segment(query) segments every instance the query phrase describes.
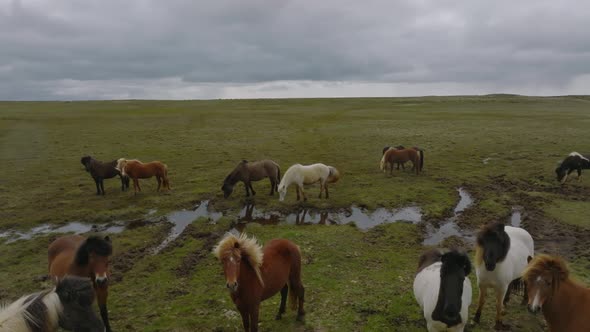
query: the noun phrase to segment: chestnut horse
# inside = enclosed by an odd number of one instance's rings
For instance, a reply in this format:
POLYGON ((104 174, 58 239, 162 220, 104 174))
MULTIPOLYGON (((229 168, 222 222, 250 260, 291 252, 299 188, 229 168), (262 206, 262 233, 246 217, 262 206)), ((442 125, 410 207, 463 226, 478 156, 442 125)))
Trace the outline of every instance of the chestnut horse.
MULTIPOLYGON (((424 150, 418 147, 413 147, 411 148, 419 152, 420 156, 420 171, 422 171, 424 162, 424 150)), ((382 151, 382 155, 384 155, 388 150, 393 149, 400 150, 404 150, 405 148, 404 146, 400 145, 393 147, 389 146, 385 146, 382 151)), ((405 170, 405 162, 396 162, 398 171, 400 169, 400 165, 403 170, 405 170)))
POLYGON ((390 167, 390 174, 392 174, 395 163, 404 163, 408 161, 411 161, 416 174, 419 174, 422 169, 421 164, 421 156, 422 152, 414 149, 403 149, 399 150, 390 148, 383 154, 380 164, 380 169, 385 172, 387 168, 388 163, 390 167))
POLYGON ((590 331, 590 289, 569 278, 569 271, 564 261, 557 257, 546 255, 537 255, 529 264, 523 275, 528 291, 528 309, 534 314, 541 309, 551 332, 564 331, 590 331))
POLYGON ((304 298, 304 288, 301 278, 301 254, 298 246, 286 239, 273 239, 262 249, 254 237, 249 238, 243 233, 238 237, 228 232, 213 250, 214 255, 222 262, 227 287, 230 292, 231 297, 241 315, 245 332, 258 330, 259 307, 261 302, 280 291, 281 295, 281 301, 276 319, 280 319, 285 310, 286 300, 288 293, 292 309, 298 308, 297 320, 301 319, 305 313, 303 308, 304 298))
POLYGON ((224 198, 228 198, 231 194, 236 183, 240 181, 244 183, 246 191, 246 197, 250 196, 250 190, 254 196, 256 193, 251 183, 253 181, 259 181, 267 177, 270 179, 271 185, 270 195, 272 196, 277 189, 278 184, 281 179, 280 167, 277 163, 271 160, 265 160, 250 162, 246 160, 242 160, 235 168, 225 179, 221 189, 224 193, 224 198))
POLYGON ((106 303, 108 295, 109 257, 112 253, 112 247, 110 238, 108 236, 104 237, 92 236, 87 238, 79 235, 66 235, 58 238, 50 244, 48 251, 49 271, 49 276, 60 279, 67 275, 86 277, 92 280, 98 303, 102 320, 104 324, 106 331, 111 331, 108 316, 107 304, 106 303))
POLYGON ((134 193, 137 194, 137 192, 141 190, 138 179, 143 179, 150 178, 154 176, 156 177, 158 185, 157 190, 159 192, 162 185, 165 189, 171 190, 167 173, 167 165, 157 161, 147 163, 143 163, 138 160, 128 160, 124 158, 120 158, 117 162, 117 169, 120 170, 123 176, 127 176, 133 179, 134 187, 134 193))

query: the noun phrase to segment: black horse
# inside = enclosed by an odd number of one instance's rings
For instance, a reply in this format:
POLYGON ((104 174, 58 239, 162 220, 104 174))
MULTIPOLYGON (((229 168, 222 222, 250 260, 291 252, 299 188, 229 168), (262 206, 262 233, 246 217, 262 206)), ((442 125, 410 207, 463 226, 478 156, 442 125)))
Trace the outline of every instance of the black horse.
POLYGON ((117 164, 117 160, 109 162, 102 162, 95 159, 90 156, 85 156, 81 158, 81 162, 84 166, 87 172, 89 172, 95 182, 97 191, 97 195, 105 195, 104 184, 104 179, 109 179, 118 176, 120 176, 122 188, 121 186, 122 192, 129 188, 129 184, 130 180, 128 176, 123 176, 120 171, 116 169, 117 164))
POLYGON ((590 159, 577 152, 571 152, 568 156, 555 170, 557 176, 557 180, 561 182, 561 183, 565 183, 568 177, 568 175, 574 171, 577 171, 578 177, 578 181, 580 180, 582 173, 582 169, 590 169, 590 159))

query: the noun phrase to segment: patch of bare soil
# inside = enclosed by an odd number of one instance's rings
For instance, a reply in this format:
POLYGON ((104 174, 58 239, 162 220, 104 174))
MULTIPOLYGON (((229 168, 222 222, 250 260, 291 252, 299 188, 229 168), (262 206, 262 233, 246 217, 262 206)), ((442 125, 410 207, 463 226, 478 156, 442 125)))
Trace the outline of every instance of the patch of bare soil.
POLYGON ((220 232, 200 232, 193 224, 189 224, 179 237, 172 242, 165 250, 171 250, 176 247, 181 247, 186 240, 190 238, 198 239, 204 241, 202 247, 190 253, 189 255, 185 256, 179 266, 175 267, 174 271, 177 277, 187 277, 192 273, 201 260, 211 254, 212 249, 219 239, 223 234, 220 232))
POLYGON ((144 257, 150 254, 155 247, 165 239, 172 225, 168 223, 161 223, 150 227, 159 227, 159 229, 154 237, 150 239, 150 241, 141 247, 132 249, 113 256, 111 260, 112 261, 111 278, 112 282, 118 282, 122 280, 124 273, 132 269, 135 263, 144 257))

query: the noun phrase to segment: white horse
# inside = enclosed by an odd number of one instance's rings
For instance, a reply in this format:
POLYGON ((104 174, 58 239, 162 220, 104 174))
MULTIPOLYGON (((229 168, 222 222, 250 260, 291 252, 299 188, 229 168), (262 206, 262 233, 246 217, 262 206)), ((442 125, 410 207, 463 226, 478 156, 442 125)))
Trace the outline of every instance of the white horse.
POLYGON ((468 308, 471 304, 472 294, 471 282, 467 276, 471 271, 471 262, 466 254, 454 250, 444 253, 436 249, 424 253, 420 258, 418 271, 413 284, 414 295, 422 310, 427 323, 428 332, 448 331, 455 332, 462 332, 468 321, 468 308))
POLYGON ((297 200, 300 200, 300 191, 303 196, 304 201, 306 201, 307 197, 303 189, 303 185, 313 184, 320 181, 320 191, 319 198, 321 198, 322 192, 325 191, 325 197, 328 198, 329 196, 328 188, 327 184, 337 182, 341 176, 336 168, 319 163, 309 165, 294 164, 285 173, 278 186, 279 198, 280 202, 284 200, 288 187, 292 184, 297 184, 297 200))
POLYGON ((523 272, 534 255, 534 243, 530 234, 525 230, 521 228, 506 226, 502 223, 486 225, 478 234, 477 239, 475 260, 476 264, 476 272, 479 289, 479 302, 474 321, 479 323, 487 289, 494 288, 496 297, 496 330, 503 330, 510 329, 508 325, 502 323, 502 314, 511 283, 519 282, 523 272))
POLYGON ((50 290, 27 295, 6 306, 0 306, 0 331, 20 332, 41 331, 54 332, 60 326, 65 329, 78 331, 103 332, 105 327, 102 322, 96 315, 92 308, 92 303, 94 299, 94 292, 90 279, 68 276, 58 282, 57 287, 50 290))

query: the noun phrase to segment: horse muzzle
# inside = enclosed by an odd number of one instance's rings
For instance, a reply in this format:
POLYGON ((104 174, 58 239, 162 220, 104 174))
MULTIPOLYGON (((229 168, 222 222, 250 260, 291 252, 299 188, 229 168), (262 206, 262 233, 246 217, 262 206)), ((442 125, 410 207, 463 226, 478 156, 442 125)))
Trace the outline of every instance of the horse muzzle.
POLYGON ((105 273, 105 275, 101 276, 97 276, 95 279, 96 285, 100 287, 103 287, 108 285, 108 278, 105 273))
POLYGON ((528 305, 527 308, 529 312, 533 314, 537 314, 540 310, 540 308, 541 307, 537 306, 528 305))
POLYGON ((226 283, 226 287, 232 292, 236 292, 238 288, 238 283, 236 282, 232 283, 226 283))

